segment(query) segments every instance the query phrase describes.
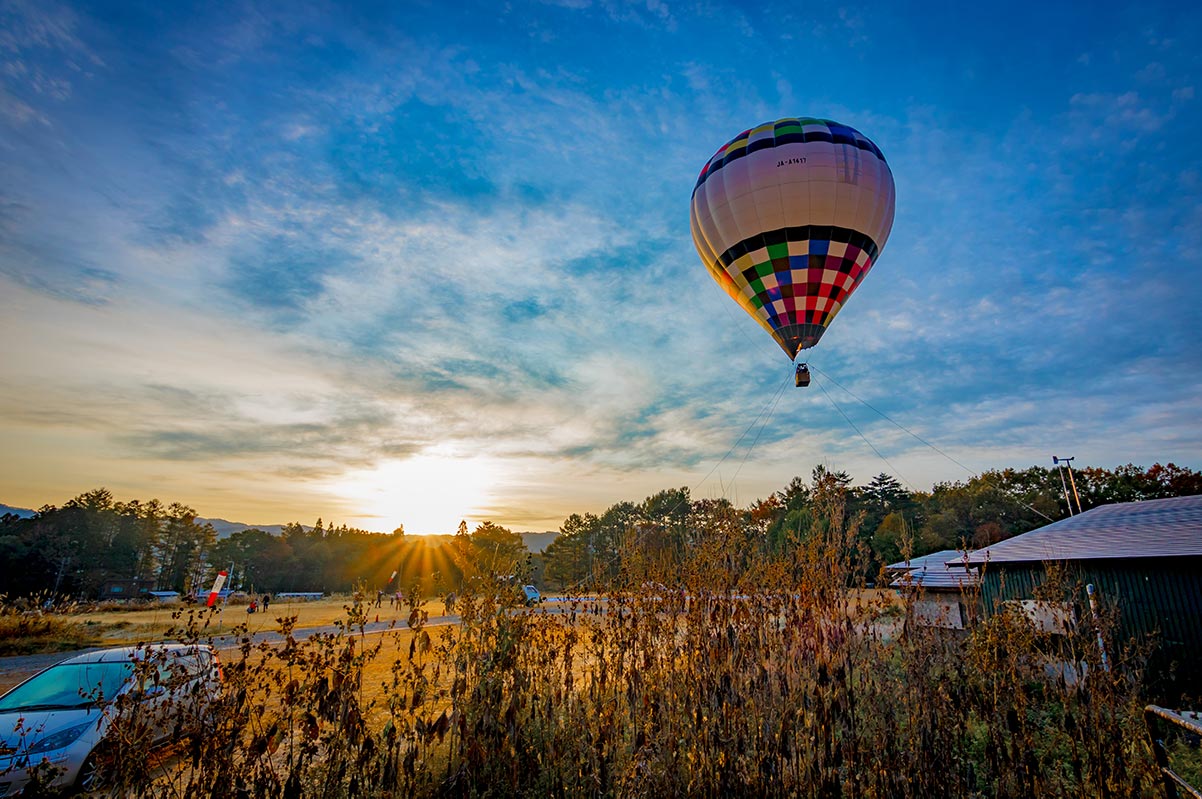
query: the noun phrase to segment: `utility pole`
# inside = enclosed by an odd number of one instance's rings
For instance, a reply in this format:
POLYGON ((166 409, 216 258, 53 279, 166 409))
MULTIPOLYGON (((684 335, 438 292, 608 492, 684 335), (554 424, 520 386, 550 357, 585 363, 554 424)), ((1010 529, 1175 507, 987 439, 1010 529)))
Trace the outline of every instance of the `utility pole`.
MULTIPOLYGON (((1069 481, 1072 487, 1073 496, 1076 500, 1077 512, 1081 513, 1081 505, 1072 470, 1071 463, 1075 458, 1075 456, 1065 458, 1061 457, 1053 456, 1053 463, 1059 468, 1062 463, 1067 470, 1069 477, 1069 481)), ((1068 500, 1067 487, 1065 490, 1066 503, 1068 500)), ((1061 473, 1062 485, 1064 481, 1063 473, 1061 473)), ((1070 502, 1070 512, 1072 511, 1070 502)))
POLYGON ((1066 459, 1066 466, 1069 476, 1070 483, 1077 506, 1079 514, 1082 510, 1079 495, 1076 488, 1075 481, 1071 465, 1072 457, 1066 459))
POLYGON ((1081 513, 1081 495, 1077 494, 1077 481, 1072 476, 1072 463, 1066 466, 1069 471, 1069 485, 1072 485, 1072 499, 1077 500, 1077 513, 1081 513))
POLYGON ((1062 468, 1059 465, 1059 459, 1055 456, 1053 456, 1053 462, 1056 466, 1062 483, 1062 487, 1066 504, 1068 508, 1070 516, 1075 515, 1072 503, 1068 495, 1068 489, 1062 468))

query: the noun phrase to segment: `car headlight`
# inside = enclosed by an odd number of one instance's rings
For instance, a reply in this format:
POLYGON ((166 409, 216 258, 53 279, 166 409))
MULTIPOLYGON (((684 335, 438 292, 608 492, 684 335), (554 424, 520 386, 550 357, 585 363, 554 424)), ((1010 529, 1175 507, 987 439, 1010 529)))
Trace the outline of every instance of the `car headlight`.
POLYGON ((28 755, 38 754, 64 748, 78 740, 88 728, 95 725, 96 721, 90 721, 69 727, 42 738, 35 743, 27 750, 28 755))

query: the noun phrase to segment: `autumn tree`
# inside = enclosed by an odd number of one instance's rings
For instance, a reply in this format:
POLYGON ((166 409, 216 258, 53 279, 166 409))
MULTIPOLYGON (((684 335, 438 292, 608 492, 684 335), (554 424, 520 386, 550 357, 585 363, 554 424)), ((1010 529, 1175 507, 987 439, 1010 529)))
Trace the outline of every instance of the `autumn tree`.
POLYGON ((525 578, 528 571, 529 552, 520 536, 506 528, 489 521, 485 521, 476 527, 471 536, 473 563, 477 573, 481 575, 525 578))

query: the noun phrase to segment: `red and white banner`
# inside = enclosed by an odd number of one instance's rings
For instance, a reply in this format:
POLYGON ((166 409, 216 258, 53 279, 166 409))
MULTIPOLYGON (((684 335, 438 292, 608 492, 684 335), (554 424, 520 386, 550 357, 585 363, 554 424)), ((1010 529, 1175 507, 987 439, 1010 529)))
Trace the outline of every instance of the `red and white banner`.
POLYGON ((228 572, 223 570, 218 573, 207 600, 206 606, 211 607, 215 604, 221 590, 228 576, 228 572))

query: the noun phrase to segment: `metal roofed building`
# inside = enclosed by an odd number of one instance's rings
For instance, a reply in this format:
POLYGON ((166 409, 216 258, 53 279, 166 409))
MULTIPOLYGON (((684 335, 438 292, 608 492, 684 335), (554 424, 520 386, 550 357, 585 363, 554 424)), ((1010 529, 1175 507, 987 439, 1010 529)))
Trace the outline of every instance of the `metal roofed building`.
POLYGON ((1053 560, 1083 560, 1132 558, 1202 557, 1202 495, 1102 505, 1101 506, 971 553, 968 560, 974 564, 988 559, 991 564, 1053 560))
POLYGON ((890 564, 886 568, 894 578, 890 583, 890 587, 899 588, 910 586, 919 586, 930 591, 962 591, 964 587, 976 584, 979 578, 979 570, 974 568, 970 571, 965 568, 964 552, 948 549, 890 564))
POLYGON ((965 587, 976 585, 979 580, 979 568, 965 569, 964 553, 954 550, 943 550, 937 552, 888 565, 887 570, 893 578, 889 583, 890 587, 903 591, 908 589, 921 590, 922 594, 909 602, 909 610, 915 623, 921 626, 941 627, 961 630, 967 625, 968 613, 961 596, 965 587))
MULTIPOLYGON (((968 566, 983 567, 981 587, 982 610, 987 613, 1004 601, 1033 599, 1035 588, 1047 579, 1046 563, 1063 563, 1072 581, 1093 585, 1102 601, 1117 605, 1120 615, 1115 644, 1155 634, 1161 647, 1150 668, 1159 672, 1176 660, 1178 681, 1184 680, 1194 692, 1202 688, 1202 495, 1104 505, 968 554, 968 566)), ((1088 614, 1083 595, 1074 600, 1088 614)))

